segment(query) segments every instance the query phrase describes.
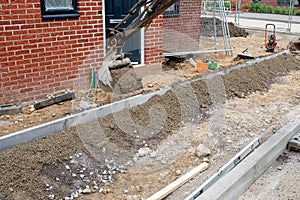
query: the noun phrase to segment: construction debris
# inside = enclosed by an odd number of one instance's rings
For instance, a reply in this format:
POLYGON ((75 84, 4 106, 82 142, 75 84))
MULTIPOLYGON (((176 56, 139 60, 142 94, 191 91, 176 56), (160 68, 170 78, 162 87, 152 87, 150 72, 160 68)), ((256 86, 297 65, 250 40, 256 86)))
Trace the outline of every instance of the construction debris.
POLYGON ((288 149, 294 151, 300 151, 300 133, 296 134, 289 142, 288 145, 288 149))
POLYGON ((22 112, 22 107, 24 107, 20 104, 8 104, 4 105, 0 105, 0 116, 5 115, 14 115, 18 114, 22 112))
POLYGON ((44 100, 42 100, 34 104, 34 107, 36 110, 44 108, 48 106, 62 102, 69 100, 75 99, 75 93, 69 90, 63 90, 65 91, 61 91, 48 95, 47 96, 48 99, 44 100))

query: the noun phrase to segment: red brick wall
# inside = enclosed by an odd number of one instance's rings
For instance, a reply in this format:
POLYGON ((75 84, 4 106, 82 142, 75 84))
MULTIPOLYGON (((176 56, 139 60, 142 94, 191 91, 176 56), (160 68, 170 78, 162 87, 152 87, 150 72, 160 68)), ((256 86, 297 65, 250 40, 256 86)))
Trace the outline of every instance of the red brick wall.
POLYGON ((88 80, 88 75, 91 67, 97 67, 103 57, 103 37, 102 16, 97 13, 102 10, 102 2, 91 0, 78 0, 78 7, 80 14, 80 18, 70 19, 41 20, 40 0, 0 0, 1 7, 0 14, 0 50, 1 58, 0 62, 1 66, 0 103, 4 103, 23 102, 43 98, 47 94, 61 89, 77 87, 76 83, 86 83, 88 80), (101 47, 96 50, 95 47, 101 47))
POLYGON ((145 64, 153 64, 162 63, 162 27, 163 17, 161 16, 160 15, 157 19, 153 20, 152 24, 149 26, 145 33, 145 64))
POLYGON ((262 3, 266 5, 270 5, 274 7, 274 8, 278 6, 277 0, 261 0, 261 4, 262 3))
POLYGON ((163 22, 163 51, 167 52, 180 51, 186 51, 199 50, 200 26, 201 0, 179 0, 179 16, 171 17, 164 17, 163 22))
MULTIPOLYGON (((78 0, 78 9, 80 14, 80 18, 41 20, 40 0, 0 0, 0 81, 0 104, 23 102, 44 98, 48 94, 63 89, 72 88, 76 89, 81 87, 86 88, 89 86, 89 76, 92 68, 98 70, 102 63, 104 43, 103 34, 103 15, 98 11, 102 11, 102 0, 78 0)), ((145 50, 147 55, 145 61, 147 64, 161 62, 161 52, 153 47, 161 43, 161 39, 157 39, 161 33, 161 23, 158 19, 158 25, 154 23, 146 33, 149 38, 145 42, 145 50)))

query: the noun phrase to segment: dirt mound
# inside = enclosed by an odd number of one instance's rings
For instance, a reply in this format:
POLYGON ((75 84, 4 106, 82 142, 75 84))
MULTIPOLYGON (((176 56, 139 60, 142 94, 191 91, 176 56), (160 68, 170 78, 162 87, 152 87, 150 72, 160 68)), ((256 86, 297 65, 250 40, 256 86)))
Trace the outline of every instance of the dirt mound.
MULTIPOLYGON (((201 32, 201 36, 205 36, 212 37, 214 36, 214 22, 213 18, 206 18, 202 17, 201 20, 200 26, 201 32)), ((229 22, 228 25, 229 30, 231 38, 232 37, 245 37, 249 35, 249 34, 245 29, 237 27, 231 22, 229 22)), ((216 29, 217 37, 219 37, 223 36, 222 29, 221 19, 216 18, 216 29)))
MULTIPOLYGON (((96 144, 114 144, 112 148, 125 150, 113 156, 123 156, 126 151, 129 156, 133 156, 140 148, 145 146, 145 137, 149 148, 154 149, 169 135, 173 134, 185 121, 196 120, 200 122, 207 117, 206 109, 214 102, 223 103, 224 99, 212 98, 221 88, 217 81, 213 87, 203 80, 187 85, 174 85, 171 90, 164 95, 151 98, 147 103, 115 114, 110 115, 97 121, 86 124, 82 129, 84 136, 78 134, 78 128, 73 128, 20 146, 0 152, 0 199, 26 199, 30 197, 34 199, 49 199, 50 195, 55 195, 55 198, 63 198, 86 184, 94 188, 98 187, 105 188, 107 184, 113 182, 115 174, 120 172, 119 168, 111 163, 113 159, 107 157, 97 164, 97 173, 92 165, 92 157, 86 150, 87 145, 91 148, 97 149, 96 144), (90 136, 102 130, 106 138, 90 138, 97 141, 88 141, 83 146, 82 140, 88 140, 90 136), (79 156, 77 160, 73 159, 75 155, 87 155, 88 157, 79 156), (75 162, 79 162, 78 168, 72 168, 75 162), (98 129, 93 128, 93 123, 99 125, 98 129), (78 161, 82 158, 86 159, 83 164, 78 161), (62 169, 61 173, 51 173, 62 169), (70 167, 76 174, 70 173, 70 167), (103 179, 106 175, 111 178, 103 179), (134 123, 139 125, 133 127, 134 123), (82 179, 77 177, 82 175, 82 179), (88 180, 83 178, 88 176, 88 180)), ((277 77, 286 75, 293 70, 300 70, 300 62, 289 55, 282 55, 273 59, 264 61, 249 67, 234 71, 221 77, 225 88, 226 98, 238 97, 243 98, 254 92, 268 90, 271 84, 275 82, 277 77)), ((108 150, 107 145, 97 155, 103 156, 108 150)), ((209 84, 214 83, 214 78, 209 84)))
POLYGON ((291 41, 288 45, 288 48, 290 52, 295 52, 300 51, 300 37, 299 39, 295 41, 291 41))
MULTIPOLYGON (((141 77, 140 77, 137 75, 132 67, 123 67, 125 68, 112 69, 111 72, 112 80, 111 84, 113 88, 113 93, 118 94, 126 94, 143 88, 142 81, 141 77)), ((102 85, 101 86, 102 88, 108 91, 111 91, 111 89, 102 85)))

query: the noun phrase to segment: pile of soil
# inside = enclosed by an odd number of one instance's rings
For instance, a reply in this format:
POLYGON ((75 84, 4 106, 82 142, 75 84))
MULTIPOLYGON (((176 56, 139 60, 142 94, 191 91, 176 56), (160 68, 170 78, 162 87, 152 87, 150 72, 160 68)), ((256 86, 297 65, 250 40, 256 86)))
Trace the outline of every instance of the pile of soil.
MULTIPOLYGON (((204 79, 188 85, 174 85, 170 91, 161 96, 155 96, 144 104, 106 117, 53 135, 42 138, 29 143, 0 152, 0 199, 26 199, 30 197, 34 199, 49 199, 53 194, 57 198, 63 198, 70 195, 86 185, 93 188, 106 188, 108 183, 112 184, 116 173, 120 173, 127 165, 128 158, 132 158, 140 148, 145 146, 145 141, 149 148, 154 149, 168 136, 173 134, 185 121, 194 121, 201 122, 206 119, 208 115, 206 111, 214 101, 224 104, 224 99, 213 99, 209 92, 218 93, 221 87, 217 86, 209 89, 204 79), (89 161, 75 167, 73 159, 75 155, 85 155, 84 159, 89 161), (110 169, 110 179, 103 179, 110 169), (79 174, 87 178, 78 179, 79 174), (95 172, 95 165, 99 171, 95 172), (75 171, 69 173, 70 168, 75 171), (122 152, 117 150, 122 148, 122 152)), ((273 59, 264 61, 249 67, 233 71, 227 75, 222 76, 226 92, 226 98, 244 98, 253 92, 269 90, 271 84, 275 82, 277 77, 286 75, 293 70, 300 70, 300 61, 289 55, 282 55, 273 59)))
MULTIPOLYGON (((200 26, 201 32, 201 36, 205 36, 212 37, 214 36, 214 19, 212 18, 208 18, 202 17, 201 20, 200 26)), ((249 34, 245 29, 237 27, 231 22, 229 22, 228 25, 229 30, 231 38, 232 37, 247 37, 249 34)), ((216 31, 217 37, 221 37, 223 36, 221 20, 217 18, 215 18, 216 20, 216 31)))
POLYGON ((126 94, 143 88, 142 81, 141 77, 140 77, 137 75, 132 67, 126 67, 122 68, 111 70, 111 74, 113 79, 112 84, 113 89, 113 93, 120 94, 126 94))

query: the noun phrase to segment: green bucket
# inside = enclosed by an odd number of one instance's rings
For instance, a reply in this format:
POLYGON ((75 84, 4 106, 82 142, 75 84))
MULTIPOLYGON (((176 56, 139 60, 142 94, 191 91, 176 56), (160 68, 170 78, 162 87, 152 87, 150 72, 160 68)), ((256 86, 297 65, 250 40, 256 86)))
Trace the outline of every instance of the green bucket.
POLYGON ((209 64, 208 69, 213 70, 217 69, 218 65, 216 62, 213 61, 209 64))

